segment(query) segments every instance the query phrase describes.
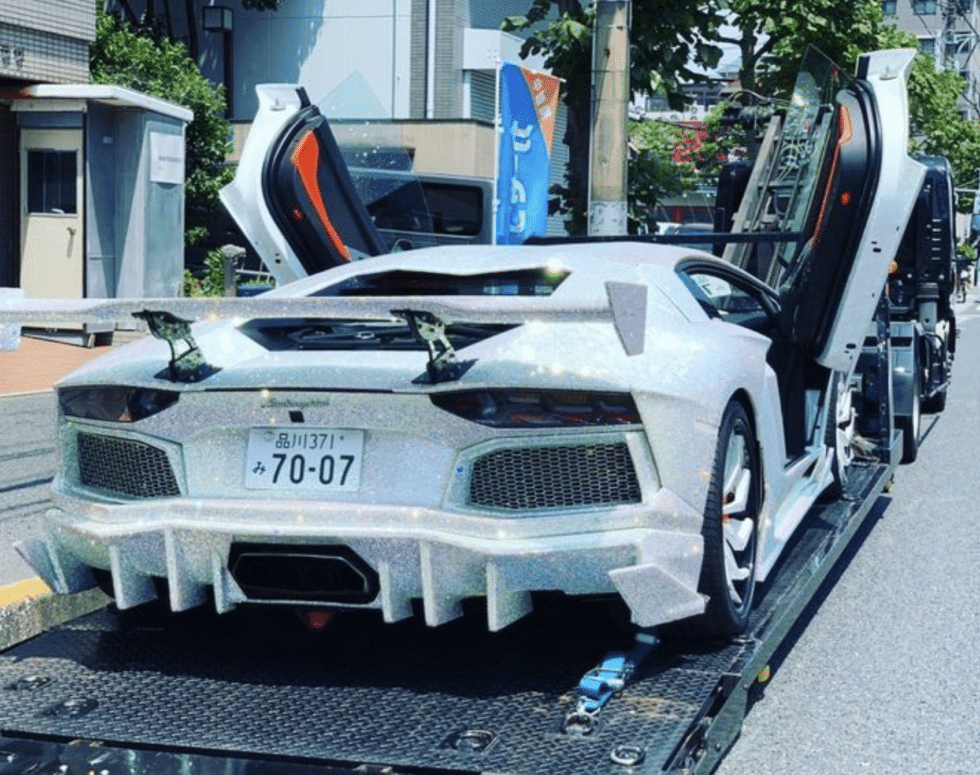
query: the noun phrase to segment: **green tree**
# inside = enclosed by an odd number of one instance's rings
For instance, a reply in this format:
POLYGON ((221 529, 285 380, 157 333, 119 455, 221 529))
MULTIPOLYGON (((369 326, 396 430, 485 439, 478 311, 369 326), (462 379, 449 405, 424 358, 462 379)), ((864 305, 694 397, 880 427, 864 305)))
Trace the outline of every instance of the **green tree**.
MULTIPOLYGON (((737 24, 751 39, 753 30, 769 36, 764 44, 752 49, 750 65, 743 62, 743 73, 749 73, 753 62, 759 75, 758 86, 769 94, 788 96, 804 52, 810 45, 815 46, 846 70, 852 72, 860 53, 880 49, 919 47, 915 36, 898 30, 882 13, 879 3, 874 0, 845 4, 824 0, 801 6, 791 2, 775 3, 770 0, 731 0, 731 10, 743 14, 737 24)), ((953 169, 955 187, 976 189, 980 167, 980 125, 963 117, 960 103, 966 83, 955 70, 936 70, 933 56, 921 55, 915 58, 908 82, 911 125, 911 151, 948 157, 953 169)), ((957 207, 962 212, 972 211, 973 196, 960 196, 957 207)))
MULTIPOLYGON (((595 17, 594 7, 581 0, 533 0, 526 15, 507 18, 502 26, 505 31, 529 31, 520 55, 543 54, 546 67, 565 80, 563 97, 567 110, 565 141, 570 153, 565 185, 552 188, 551 212, 564 214, 570 233, 585 233, 588 195, 591 79, 592 59, 592 33, 595 17)), ((667 94, 674 108, 683 107, 682 84, 703 77, 694 68, 698 64, 710 68, 717 64, 722 50, 705 38, 722 22, 713 0, 706 3, 695 0, 646 0, 632 4, 630 81, 633 91, 648 92, 654 79, 667 94)), ((631 181, 643 175, 648 165, 631 163, 631 181)), ((637 181, 634 186, 649 192, 656 189, 656 185, 637 181)))
POLYGON ((675 162, 672 158, 675 148, 686 141, 696 141, 696 135, 692 130, 668 123, 651 121, 629 123, 631 154, 629 165, 628 216, 630 233, 636 233, 651 223, 656 205, 665 199, 696 187, 698 183, 698 176, 694 166, 690 161, 675 162))
POLYGON ((855 0, 849 3, 841 3, 836 0, 812 0, 804 4, 796 0, 730 0, 728 6, 733 16, 734 34, 718 33, 717 42, 738 46, 741 61, 739 75, 740 85, 745 90, 761 92, 767 96, 788 96, 804 54, 809 46, 816 46, 832 60, 846 69, 852 70, 858 56, 863 52, 880 48, 883 40, 895 28, 884 18, 879 0, 855 0))
MULTIPOLYGON (((916 58, 909 80, 909 92, 913 150, 925 154, 945 156, 951 162, 955 188, 976 189, 980 170, 980 125, 975 121, 966 119, 960 112, 960 98, 964 91, 965 81, 959 73, 951 70, 937 71, 932 57, 921 55, 916 58)), ((965 213, 973 211, 974 198, 973 194, 958 196, 956 209, 965 213)))
MULTIPOLYGON (((814 0, 806 5, 787 0, 730 0, 729 7, 736 16, 731 25, 736 34, 718 34, 718 42, 738 45, 741 57, 740 84, 743 89, 740 105, 759 104, 759 100, 747 97, 747 92, 760 92, 776 101, 788 97, 803 55, 810 46, 815 46, 848 72, 852 72, 860 53, 879 49, 918 48, 918 40, 912 35, 899 30, 883 15, 878 0, 859 0, 855 3, 842 4, 829 0, 814 0)), ((962 117, 960 103, 965 83, 955 71, 937 71, 932 57, 923 55, 916 58, 908 81, 911 121, 911 151, 944 156, 951 161, 956 187, 975 189, 980 161, 980 125, 962 117)), ((722 127, 720 110, 708 118, 709 141, 696 160, 699 171, 707 175, 716 170, 719 151, 745 144, 745 136, 740 127, 722 127)), ((966 213, 972 208, 973 196, 963 196, 958 199, 959 210, 966 213)))
POLYGON ((98 15, 96 37, 90 49, 91 80, 95 83, 119 84, 192 109, 194 116, 186 130, 185 191, 185 244, 191 246, 200 242, 207 233, 210 222, 219 204, 218 192, 233 176, 224 163, 231 149, 229 124, 224 117, 225 104, 222 87, 215 87, 204 76, 183 45, 144 29, 139 31, 112 15, 100 11, 98 15))

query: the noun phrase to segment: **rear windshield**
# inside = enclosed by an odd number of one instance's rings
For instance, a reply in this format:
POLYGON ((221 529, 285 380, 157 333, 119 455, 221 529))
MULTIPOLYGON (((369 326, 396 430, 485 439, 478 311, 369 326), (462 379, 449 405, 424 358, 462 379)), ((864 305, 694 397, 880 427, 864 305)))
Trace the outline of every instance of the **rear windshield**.
POLYGON ((478 296, 498 295, 521 296, 550 296, 569 275, 568 271, 543 268, 470 275, 459 275, 399 270, 357 276, 326 287, 312 294, 318 296, 478 296))

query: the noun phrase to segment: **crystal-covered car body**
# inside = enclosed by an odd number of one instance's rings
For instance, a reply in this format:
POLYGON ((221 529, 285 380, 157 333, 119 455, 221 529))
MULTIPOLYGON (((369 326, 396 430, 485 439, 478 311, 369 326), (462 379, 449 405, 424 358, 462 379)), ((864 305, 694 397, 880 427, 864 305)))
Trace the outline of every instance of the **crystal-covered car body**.
MULTIPOLYGON (((858 78, 828 96, 813 89, 821 104, 800 107, 824 122, 807 151, 823 162, 802 179, 815 188, 799 218, 799 248, 776 261, 768 285, 750 270, 758 255, 734 262, 688 248, 626 241, 510 246, 444 247, 366 258, 284 285, 261 299, 263 313, 193 326, 195 364, 185 369, 165 342, 147 339, 89 365, 58 384, 60 466, 44 536, 20 545, 20 552, 54 590, 71 593, 103 582, 124 609, 164 596, 175 611, 211 602, 222 612, 242 603, 378 610, 388 622, 410 616, 418 605, 431 626, 456 618, 468 598, 485 598, 489 628, 499 629, 530 611, 535 592, 621 596, 641 627, 712 615, 713 599, 724 596, 738 616, 721 616, 721 630, 738 630, 756 583, 766 579, 814 501, 841 477, 849 450, 839 439, 854 420, 842 398, 913 201, 922 169, 907 157, 907 111, 904 80, 912 52, 878 52, 863 57, 858 78), (705 586, 709 564, 718 578, 705 586)), ((288 242, 258 201, 238 217, 284 250, 288 242)), ((762 214, 784 212, 780 181, 760 183, 762 214)))

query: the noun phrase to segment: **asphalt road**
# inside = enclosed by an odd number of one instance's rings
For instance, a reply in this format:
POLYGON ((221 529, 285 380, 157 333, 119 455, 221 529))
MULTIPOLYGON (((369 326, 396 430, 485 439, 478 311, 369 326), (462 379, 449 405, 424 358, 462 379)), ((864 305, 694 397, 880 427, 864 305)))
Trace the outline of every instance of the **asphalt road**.
POLYGON ((882 499, 876 518, 850 554, 842 573, 798 631, 798 636, 758 703, 753 706, 737 743, 717 771, 717 775, 851 775, 862 772, 894 775, 934 773, 977 773, 980 769, 980 674, 978 667, 980 620, 980 538, 977 484, 980 480, 980 312, 973 301, 958 313, 961 334, 946 411, 935 419, 924 418, 919 460, 899 468, 890 497, 882 499))
MULTIPOLYGON (((980 473, 980 313, 973 301, 960 312, 961 339, 946 413, 923 423, 923 442, 918 462, 900 468, 891 495, 882 498, 866 531, 859 537, 835 579, 801 623, 761 700, 753 706, 737 743, 716 772, 720 775, 822 775, 867 773, 976 773, 980 768, 980 675, 976 634, 980 626, 980 574, 977 569, 980 552, 976 488, 980 473)), ((30 570, 9 546, 15 539, 38 532, 54 464, 53 395, 0 398, 0 586, 27 577, 30 570)))
POLYGON ((48 490, 55 468, 54 393, 43 393, 33 395, 0 397, 0 587, 34 575, 32 571, 15 552, 11 545, 14 541, 40 532, 40 519, 49 501, 48 490))

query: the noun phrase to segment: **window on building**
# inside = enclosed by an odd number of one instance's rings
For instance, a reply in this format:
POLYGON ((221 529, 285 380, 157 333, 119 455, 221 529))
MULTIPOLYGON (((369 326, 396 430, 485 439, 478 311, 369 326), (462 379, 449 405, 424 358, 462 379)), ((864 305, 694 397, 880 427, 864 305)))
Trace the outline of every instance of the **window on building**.
POLYGON ((27 161, 27 201, 29 213, 54 213, 73 214, 77 213, 76 179, 76 151, 29 150, 27 161))
POLYGON ((897 15, 897 0, 883 0, 882 5, 882 12, 886 15, 897 15))
POLYGON ((921 15, 934 15, 938 13, 938 3, 934 0, 912 0, 912 9, 914 14, 921 15))
POLYGON ((936 48, 936 42, 934 38, 923 38, 919 40, 919 49, 921 53, 928 55, 934 55, 936 48))

